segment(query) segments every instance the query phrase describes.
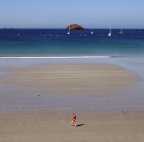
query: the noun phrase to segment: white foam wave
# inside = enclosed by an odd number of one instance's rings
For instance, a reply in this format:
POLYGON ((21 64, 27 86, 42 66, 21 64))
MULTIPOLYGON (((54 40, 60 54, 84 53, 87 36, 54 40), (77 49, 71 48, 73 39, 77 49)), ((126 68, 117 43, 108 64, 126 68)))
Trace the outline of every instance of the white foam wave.
POLYGON ((0 59, 77 59, 90 58, 110 58, 113 56, 64 56, 62 57, 0 57, 0 59))

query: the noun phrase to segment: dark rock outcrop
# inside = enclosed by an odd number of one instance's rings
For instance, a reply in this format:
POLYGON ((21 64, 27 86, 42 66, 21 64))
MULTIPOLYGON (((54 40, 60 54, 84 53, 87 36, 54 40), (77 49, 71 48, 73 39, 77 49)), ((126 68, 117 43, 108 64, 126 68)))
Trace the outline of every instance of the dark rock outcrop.
POLYGON ((144 29, 138 29, 140 30, 135 30, 138 32, 144 32, 144 29))
POLYGON ((66 29, 77 30, 81 30, 85 29, 81 26, 77 24, 70 24, 70 25, 66 27, 66 29))

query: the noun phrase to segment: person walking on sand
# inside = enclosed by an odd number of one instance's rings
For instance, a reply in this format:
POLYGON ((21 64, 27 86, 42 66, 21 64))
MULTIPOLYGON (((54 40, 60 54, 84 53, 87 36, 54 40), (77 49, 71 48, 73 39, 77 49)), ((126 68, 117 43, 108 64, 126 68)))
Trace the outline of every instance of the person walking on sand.
POLYGON ((76 122, 76 115, 77 114, 73 113, 71 124, 71 127, 74 123, 75 125, 75 127, 77 127, 76 122))

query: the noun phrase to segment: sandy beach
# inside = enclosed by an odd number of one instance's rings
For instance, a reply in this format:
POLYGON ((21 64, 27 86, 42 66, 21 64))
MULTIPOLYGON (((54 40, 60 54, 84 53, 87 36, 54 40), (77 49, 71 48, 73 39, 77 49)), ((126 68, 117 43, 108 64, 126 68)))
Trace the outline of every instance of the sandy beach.
POLYGON ((38 91, 46 92, 50 94, 52 93, 55 94, 63 94, 70 95, 68 94, 76 95, 87 94, 85 95, 92 94, 96 94, 104 93, 133 85, 139 80, 139 77, 135 75, 127 70, 118 66, 116 66, 108 64, 62 64, 58 65, 46 65, 40 66, 18 67, 10 67, 6 68, 6 70, 9 74, 7 76, 1 77, 1 82, 3 83, 17 85, 21 85, 24 89, 28 89, 28 88, 37 92, 38 91))
POLYGON ((106 115, 99 114, 95 115, 91 115, 87 114, 83 115, 79 114, 78 117, 77 124, 80 125, 76 127, 74 126, 70 126, 70 117, 72 116, 66 115, 59 115, 54 113, 46 112, 22 112, 16 113, 12 113, 6 114, 1 113, 0 118, 0 127, 1 125, 0 134, 0 140, 4 142, 8 142, 10 141, 14 142, 25 141, 31 142, 36 141, 34 142, 44 141, 42 142, 51 141, 57 142, 60 141, 81 141, 79 142, 86 141, 93 141, 91 142, 100 141, 104 142, 109 141, 116 141, 120 142, 122 141, 126 142, 129 141, 133 142, 135 141, 142 142, 144 138, 144 116, 142 112, 136 113, 125 113, 125 112, 113 115, 112 114, 106 115))
POLYGON ((134 95, 129 100, 129 94, 127 97, 127 89, 133 88, 137 83, 141 81, 140 77, 128 70, 119 66, 108 64, 93 64, 45 64, 29 66, 19 66, 3 67, 5 74, 0 76, 1 93, 0 96, 0 141, 5 142, 37 142, 41 141, 44 142, 48 141, 59 142, 61 141, 66 142, 70 142, 74 141, 85 142, 89 141, 93 142, 97 141, 102 142, 125 142, 129 141, 134 142, 142 142, 144 139, 144 115, 143 110, 138 108, 143 108, 143 104, 134 100, 134 95), (77 113, 77 121, 78 127, 70 126, 71 118, 73 112, 77 113), (121 96, 120 97, 121 92, 126 92, 121 96))

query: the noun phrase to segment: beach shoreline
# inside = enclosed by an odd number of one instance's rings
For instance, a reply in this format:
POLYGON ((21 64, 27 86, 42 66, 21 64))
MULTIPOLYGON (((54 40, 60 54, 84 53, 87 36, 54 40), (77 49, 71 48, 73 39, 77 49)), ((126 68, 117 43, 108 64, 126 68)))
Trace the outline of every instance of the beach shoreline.
MULTIPOLYGON (((80 103, 81 101, 81 97, 88 98, 88 97, 92 98, 96 96, 106 95, 107 96, 111 94, 117 94, 121 91, 134 86, 141 81, 140 77, 134 73, 122 67, 115 65, 103 63, 99 64, 95 63, 59 63, 55 62, 56 63, 41 63, 25 66, 27 65, 14 66, 16 65, 10 66, 3 66, 3 69, 6 75, 1 75, 0 78, 1 92, 3 93, 0 97, 7 98, 5 97, 12 98, 12 97, 16 99, 14 101, 18 99, 22 100, 23 105, 29 101, 28 105, 30 104, 29 100, 31 100, 34 96, 46 98, 52 100, 49 102, 43 101, 47 103, 51 105, 48 106, 54 106, 51 102, 54 102, 60 106, 65 103, 67 105, 72 105, 70 100, 77 97, 80 103), (22 96, 25 99, 23 104, 22 96), (65 100, 63 104, 63 98, 65 100)), ((35 100, 42 105, 43 99, 41 100, 35 100)), ((33 105, 33 101, 31 104, 33 105)))

